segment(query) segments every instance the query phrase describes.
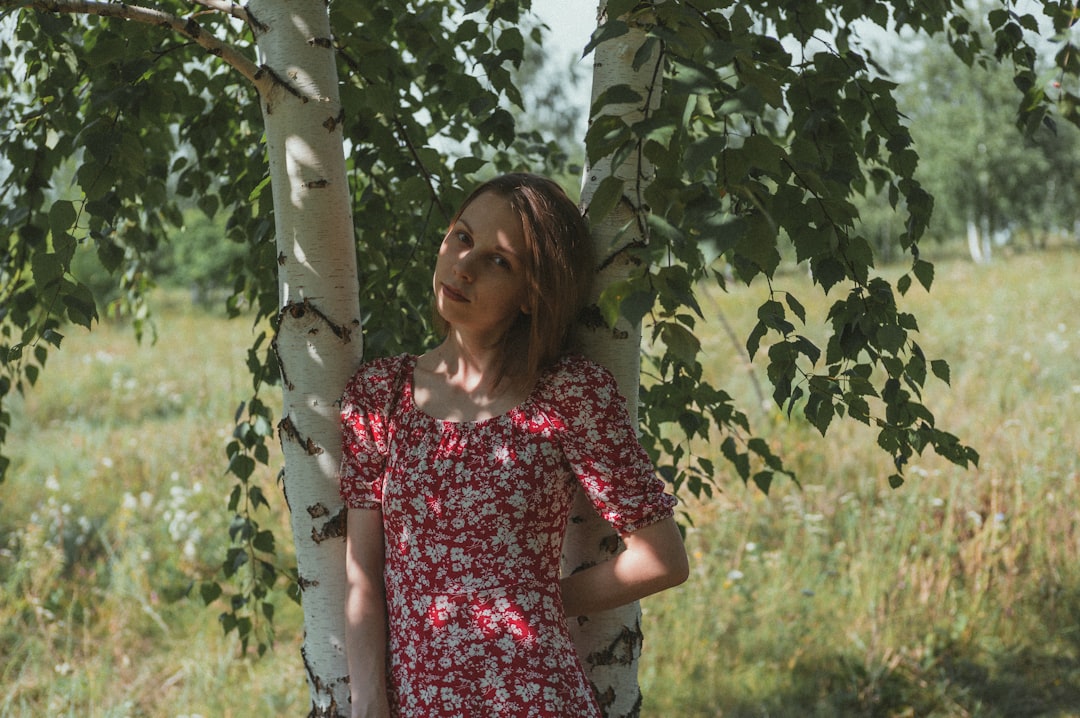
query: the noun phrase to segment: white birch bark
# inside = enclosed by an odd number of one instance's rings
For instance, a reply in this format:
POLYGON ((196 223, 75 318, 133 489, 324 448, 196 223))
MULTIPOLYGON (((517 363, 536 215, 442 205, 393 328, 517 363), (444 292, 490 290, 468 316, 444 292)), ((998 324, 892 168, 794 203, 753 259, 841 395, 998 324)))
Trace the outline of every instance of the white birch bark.
MULTIPOLYGON (((642 696, 638 683, 638 662, 642 645, 639 604, 633 604, 571 622, 571 629, 580 657, 597 692, 605 718, 639 716, 642 696)), ((625 181, 623 198, 603 223, 591 226, 601 266, 593 292, 596 296, 612 283, 626 278, 635 270, 635 262, 623 249, 647 241, 635 219, 640 196, 651 173, 643 157, 635 151, 617 168, 608 157, 585 169, 581 201, 586 209, 599 184, 612 173, 625 181)), ((635 55, 646 39, 643 30, 633 29, 628 34, 601 43, 594 51, 592 102, 612 85, 630 85, 655 106, 660 97, 660 73, 656 72, 660 59, 657 53, 634 72, 632 65, 635 55)), ((641 329, 621 319, 615 330, 599 327, 584 336, 585 354, 607 367, 615 375, 633 421, 637 422, 641 329)), ((616 534, 579 492, 570 520, 564 550, 564 570, 568 573, 609 558, 621 546, 616 534)), ((642 118, 646 111, 644 102, 636 105, 609 105, 602 112, 620 116, 630 124, 642 118)), ((606 2, 600 2, 599 22, 604 23, 606 2)))
POLYGON ((291 515, 304 616, 303 654, 312 702, 310 717, 348 716, 348 672, 344 650, 344 509, 338 495, 337 477, 340 459, 340 432, 337 402, 362 353, 352 213, 341 132, 342 108, 326 3, 321 0, 251 0, 250 9, 266 30, 257 37, 264 72, 271 72, 277 82, 261 98, 274 203, 278 258, 280 314, 275 346, 282 372, 283 406, 279 432, 285 461, 284 488, 291 515))
POLYGON ((978 226, 973 219, 969 219, 967 223, 967 231, 966 235, 969 254, 976 264, 982 264, 984 261, 982 253, 982 247, 980 239, 978 226))

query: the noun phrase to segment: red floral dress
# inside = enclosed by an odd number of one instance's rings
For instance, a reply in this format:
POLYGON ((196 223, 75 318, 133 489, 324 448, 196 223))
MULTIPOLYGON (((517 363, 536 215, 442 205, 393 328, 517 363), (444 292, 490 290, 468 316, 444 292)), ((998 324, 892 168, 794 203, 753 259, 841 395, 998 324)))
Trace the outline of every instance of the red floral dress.
POLYGON ((559 589, 561 546, 575 488, 582 485, 600 514, 623 534, 672 515, 675 499, 665 492, 636 436, 613 377, 604 368, 581 357, 564 357, 545 373, 526 401, 501 416, 471 423, 432 419, 413 403, 412 384, 416 357, 404 355, 366 363, 350 382, 342 399, 343 439, 341 494, 349 509, 382 509, 385 543, 385 584, 388 618, 391 701, 400 718, 474 717, 586 718, 600 715, 567 629, 559 589))

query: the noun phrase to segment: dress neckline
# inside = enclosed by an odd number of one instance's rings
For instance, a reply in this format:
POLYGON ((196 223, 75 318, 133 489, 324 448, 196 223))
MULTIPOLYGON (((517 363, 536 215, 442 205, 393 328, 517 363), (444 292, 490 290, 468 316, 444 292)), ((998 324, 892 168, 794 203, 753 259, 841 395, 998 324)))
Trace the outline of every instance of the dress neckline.
POLYGON ((402 390, 403 397, 407 400, 409 407, 415 412, 431 421, 446 425, 477 427, 504 420, 520 412, 533 402, 535 396, 553 368, 563 361, 562 356, 549 367, 543 371, 527 396, 518 403, 499 414, 482 419, 474 420, 458 420, 435 417, 428 413, 417 404, 414 397, 415 373, 418 355, 412 354, 405 354, 405 380, 402 390))

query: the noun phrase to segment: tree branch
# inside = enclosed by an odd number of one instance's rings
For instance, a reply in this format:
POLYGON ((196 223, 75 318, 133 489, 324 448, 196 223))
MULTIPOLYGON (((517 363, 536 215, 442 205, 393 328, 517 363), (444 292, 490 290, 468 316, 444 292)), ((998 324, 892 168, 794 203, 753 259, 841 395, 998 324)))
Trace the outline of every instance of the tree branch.
POLYGON ((231 16, 242 21, 255 32, 266 32, 270 28, 259 21, 250 11, 247 7, 227 0, 191 0, 195 3, 231 16))
MULTIPOLYGON (((192 18, 183 18, 155 9, 126 4, 103 2, 96 0, 0 0, 0 8, 29 8, 42 12, 62 14, 80 14, 128 20, 170 29, 192 40, 212 55, 219 57, 250 81, 264 97, 277 81, 273 75, 264 71, 234 47, 205 31, 199 23, 192 18)), ((196 0, 203 5, 242 19, 254 28, 264 27, 243 8, 221 0, 196 0)))

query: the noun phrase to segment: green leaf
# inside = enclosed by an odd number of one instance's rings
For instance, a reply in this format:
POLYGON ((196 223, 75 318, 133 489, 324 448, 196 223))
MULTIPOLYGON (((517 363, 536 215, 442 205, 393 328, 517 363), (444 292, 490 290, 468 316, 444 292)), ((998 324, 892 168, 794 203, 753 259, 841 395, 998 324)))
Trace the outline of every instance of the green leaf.
POLYGON ((688 366, 695 365, 701 346, 700 341, 687 329, 679 324, 669 322, 664 324, 660 334, 662 340, 670 353, 674 355, 677 360, 688 366))
POLYGON ((591 36, 590 40, 583 51, 582 57, 586 56, 596 48, 601 43, 614 38, 621 37, 629 32, 629 27, 626 22, 618 19, 610 19, 598 27, 591 36))
POLYGON ((254 459, 242 454, 237 454, 231 460, 229 466, 229 470, 240 479, 246 481, 254 471, 256 465, 254 459))
POLYGON ((767 333, 768 327, 764 321, 759 320, 749 335, 746 342, 746 348, 750 359, 754 358, 760 347, 760 341, 767 333))
POLYGON ((49 223, 51 231, 54 236, 65 235, 74 226, 77 217, 77 213, 73 203, 65 200, 61 200, 54 203, 49 211, 49 223))
POLYGON ((42 337, 43 339, 57 348, 61 348, 61 343, 64 337, 63 335, 50 328, 42 332, 42 337))
POLYGON ((33 255, 31 261, 32 275, 39 291, 44 291, 56 282, 63 276, 65 268, 56 254, 39 252, 33 255))
POLYGON ((591 111, 593 115, 598 115, 602 113, 604 109, 610 105, 628 104, 639 106, 644 103, 644 97, 629 85, 625 84, 617 84, 609 87, 603 91, 593 104, 591 111))
POLYGON ((891 354, 895 354, 899 353, 907 339, 907 333, 901 327, 894 325, 885 325, 879 327, 875 335, 876 343, 882 350, 891 354))
POLYGON ((934 375, 935 376, 946 384, 951 384, 950 368, 948 363, 944 360, 937 359, 930 362, 931 370, 934 375))
POLYGON ((267 553, 274 553, 275 549, 275 541, 273 533, 268 530, 264 530, 258 532, 252 541, 252 546, 257 550, 267 553))
POLYGON ((802 304, 789 292, 785 294, 785 300, 788 307, 804 325, 806 321, 806 311, 802 304))
POLYGON ((934 279, 934 265, 928 261, 922 260, 915 260, 913 267, 913 271, 916 277, 925 290, 929 291, 934 279))
POLYGON ((95 298, 90 288, 83 284, 79 283, 62 296, 68 318, 77 325, 90 329, 94 320, 99 318, 97 311, 95 298))
POLYGON ((586 210, 590 222, 594 227, 599 225, 614 209, 623 197, 624 181, 613 175, 609 175, 603 179, 593 195, 586 210))
POLYGON ((489 163, 485 158, 465 156, 458 159, 454 165, 454 171, 463 175, 470 175, 476 172, 489 163))
POLYGON ((209 605, 221 596, 223 591, 219 583, 210 581, 202 583, 200 587, 200 593, 204 604, 209 605))

